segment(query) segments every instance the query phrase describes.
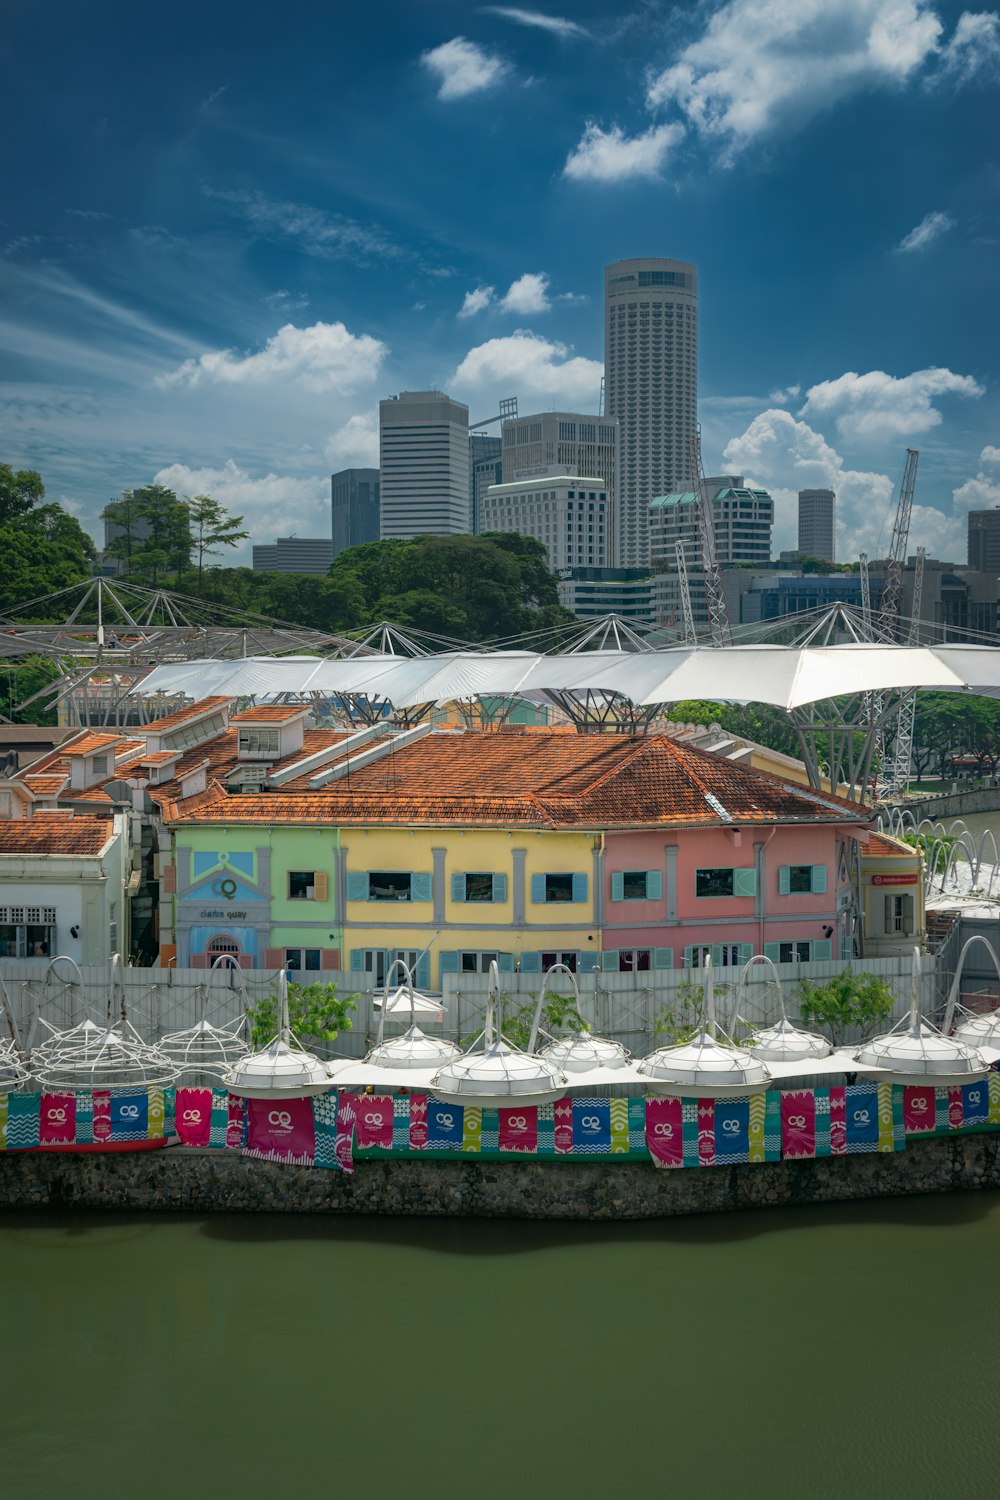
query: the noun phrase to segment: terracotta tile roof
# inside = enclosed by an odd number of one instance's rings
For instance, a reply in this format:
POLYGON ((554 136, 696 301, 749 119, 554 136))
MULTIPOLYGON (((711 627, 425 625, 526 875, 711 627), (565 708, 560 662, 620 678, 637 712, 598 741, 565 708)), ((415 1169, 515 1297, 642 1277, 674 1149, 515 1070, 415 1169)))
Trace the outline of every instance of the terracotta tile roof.
POLYGON ((196 810, 177 806, 177 821, 352 824, 588 827, 709 826, 723 824, 869 822, 869 811, 832 796, 814 793, 777 777, 679 744, 661 735, 633 739, 618 735, 506 734, 470 732, 457 735, 433 734, 352 773, 351 778, 314 792, 294 788, 266 794, 203 800, 196 810))
POLYGON ((42 796, 58 793, 68 782, 68 771, 58 771, 51 774, 25 774, 20 778, 24 783, 34 794, 42 796))
POLYGON ((64 854, 97 856, 106 848, 114 833, 114 825, 109 819, 86 816, 34 818, 28 820, 0 821, 0 855, 33 854, 64 854))
POLYGON ((101 785, 95 785, 84 789, 76 790, 66 789, 61 795, 63 800, 75 802, 79 801, 105 804, 110 804, 113 800, 101 785))
POLYGON ((234 701, 230 696, 209 696, 173 713, 154 720, 147 726, 148 732, 156 734, 180 725, 203 714, 223 708, 234 701))
MULTIPOLYGON (((191 768, 208 760, 207 778, 224 782, 238 766, 257 766, 263 774, 286 767, 348 737, 346 732, 323 728, 307 728, 304 732, 303 747, 280 760, 272 761, 244 760, 238 757, 238 731, 231 729, 211 740, 204 741, 186 750, 177 762, 170 780, 150 785, 148 794, 155 800, 175 799, 180 793, 179 781, 191 768)), ((307 787, 309 775, 316 773, 312 770, 287 784, 291 787, 297 787, 300 781, 307 787)))
POLYGON ((231 717, 230 723, 279 723, 295 719, 311 711, 311 705, 287 704, 285 705, 264 705, 245 710, 231 717))
POLYGON ((120 737, 114 733, 84 733, 79 738, 70 741, 61 747, 61 754, 66 755, 90 755, 118 745, 120 737))
POLYGON ((182 753, 180 750, 151 752, 143 755, 139 758, 140 765, 152 765, 159 764, 175 760, 179 758, 182 753))
POLYGON ((891 857, 919 859, 919 852, 915 848, 873 832, 863 850, 863 856, 868 857, 884 858, 891 857))

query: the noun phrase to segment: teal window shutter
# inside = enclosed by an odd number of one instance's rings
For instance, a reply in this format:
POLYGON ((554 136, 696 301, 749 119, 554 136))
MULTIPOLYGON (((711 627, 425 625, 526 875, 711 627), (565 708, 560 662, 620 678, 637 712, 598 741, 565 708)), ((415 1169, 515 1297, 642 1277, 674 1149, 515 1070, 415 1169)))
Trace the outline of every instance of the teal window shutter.
POLYGON ((497 957, 498 971, 501 973, 512 973, 514 970, 514 955, 510 952, 500 952, 497 957))
POLYGON ((777 965, 780 961, 780 943, 774 942, 766 942, 764 945, 764 956, 768 958, 777 965))
POLYGON ((747 964, 754 955, 754 951, 753 944, 749 943, 742 943, 739 945, 740 955, 740 961, 741 965, 747 964))
POLYGON ((603 950, 600 955, 600 964, 601 968, 604 973, 615 973, 619 972, 619 950, 603 950))
POLYGON ((577 903, 587 902, 588 897, 589 877, 585 874, 574 873, 572 877, 572 902, 577 903))
POLYGON ((624 872, 613 872, 611 878, 611 900, 617 902, 624 900, 624 872))
POLYGON ((688 945, 684 947, 684 954, 683 963, 685 968, 691 968, 693 965, 693 954, 694 950, 692 945, 688 945))
POLYGON ((600 954, 592 949, 578 952, 577 959, 577 972, 582 973, 593 973, 598 966, 600 954))
POLYGON ((734 872, 734 896, 743 897, 751 897, 756 895, 756 870, 752 868, 736 868, 734 872))
POLYGON ((711 959, 713 968, 720 968, 722 965, 722 944, 713 944, 711 947, 711 959))
POLYGON ((814 893, 825 893, 827 889, 827 869, 825 865, 815 865, 811 867, 811 891, 814 893))
POLYGON ((432 898, 432 876, 428 873, 413 873, 411 877, 411 900, 415 902, 430 902, 432 898))
POLYGON ((359 972, 364 970, 364 950, 350 950, 350 969, 359 972))
POLYGON ((499 872, 492 875, 492 900, 496 903, 502 903, 507 901, 507 875, 499 872))
POLYGON ((430 989, 430 953, 425 951, 418 958, 414 975, 414 982, 417 987, 424 989, 430 989))
POLYGON ((653 966, 654 970, 669 970, 673 969, 674 963, 674 951, 672 947, 658 947, 653 949, 653 966))
POLYGON ((439 969, 441 975, 459 972, 459 952, 456 950, 442 950, 439 955, 439 969))
POLYGON ((815 961, 828 961, 832 960, 832 940, 813 940, 811 944, 811 958, 815 961))
POLYGON ((544 904, 546 899, 545 890, 545 874, 533 874, 531 877, 531 902, 534 904, 544 904))
POLYGON ((347 890, 346 895, 348 901, 369 901, 369 875, 365 872, 350 872, 347 876, 347 890))
POLYGON ((464 872, 453 873, 451 877, 451 899, 455 902, 464 902, 466 894, 466 881, 464 872))
POLYGON ((520 957, 520 971, 523 973, 541 973, 541 955, 540 951, 524 951, 520 957))
POLYGON ((662 900, 663 888, 663 873, 659 870, 646 871, 646 897, 650 900, 662 900))
POLYGON ((790 893, 790 867, 786 866, 782 866, 779 870, 779 894, 786 895, 790 893))

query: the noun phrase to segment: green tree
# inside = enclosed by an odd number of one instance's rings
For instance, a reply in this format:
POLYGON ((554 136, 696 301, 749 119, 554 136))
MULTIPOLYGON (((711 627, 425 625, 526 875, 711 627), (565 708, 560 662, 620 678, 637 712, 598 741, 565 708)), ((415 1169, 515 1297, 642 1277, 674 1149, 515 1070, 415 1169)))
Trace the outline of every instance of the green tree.
POLYGON ((14 471, 8 464, 0 464, 0 528, 23 519, 44 497, 44 487, 41 477, 36 471, 26 470, 14 471))
POLYGON ((160 585, 169 574, 178 582, 190 560, 192 544, 187 505, 165 486, 151 484, 140 488, 124 491, 120 500, 109 502, 101 516, 111 530, 105 553, 121 561, 123 574, 132 581, 152 587, 160 585))
POLYGON ((800 1012, 804 1024, 826 1027, 835 1046, 846 1041, 848 1031, 858 1029, 864 1037, 891 1015, 894 1001, 892 989, 885 981, 872 974, 855 974, 848 965, 838 975, 823 983, 801 982, 799 986, 800 1012))
POLYGON ((33 471, 13 471, 9 466, 0 464, 0 612, 39 621, 53 614, 43 606, 22 609, 31 602, 89 578, 96 553, 93 542, 76 519, 56 503, 42 503, 45 491, 40 475, 33 471))
POLYGON ((234 516, 223 507, 220 502, 206 495, 198 495, 186 501, 189 528, 198 581, 198 595, 203 593, 203 576, 205 559, 216 554, 224 547, 234 547, 249 537, 250 533, 242 527, 244 515, 234 516))
MULTIPOLYGON (((289 1015, 291 1030, 304 1046, 333 1042, 340 1032, 350 1032, 354 1027, 350 1013, 357 1010, 357 994, 339 997, 335 983, 314 982, 309 984, 290 982, 288 986, 289 1015)), ((278 993, 275 989, 248 1011, 253 1047, 262 1047, 274 1038, 278 1030, 278 993)))
POLYGON ((795 731, 787 714, 773 706, 757 703, 734 705, 685 699, 672 705, 668 714, 673 722, 706 725, 718 724, 723 730, 792 756, 799 757, 801 751, 795 731))

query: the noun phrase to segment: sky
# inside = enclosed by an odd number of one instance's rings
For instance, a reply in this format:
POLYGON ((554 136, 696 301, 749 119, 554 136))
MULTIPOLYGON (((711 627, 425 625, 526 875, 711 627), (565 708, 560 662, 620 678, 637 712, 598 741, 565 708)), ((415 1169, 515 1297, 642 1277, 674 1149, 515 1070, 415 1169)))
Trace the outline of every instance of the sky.
POLYGON ((910 548, 964 563, 968 509, 1000 504, 1000 136, 1000 15, 938 0, 627 0, 619 6, 584 0, 543 9, 442 0, 134 4, 128 0, 7 0, 0 23, 3 190, 0 207, 0 460, 40 470, 48 490, 100 538, 99 510, 125 488, 158 480, 185 496, 207 492, 244 516, 255 541, 329 533, 329 473, 350 465, 378 465, 377 401, 402 389, 442 388, 468 404, 474 422, 516 394, 522 412, 556 407, 596 411, 603 363, 603 265, 615 259, 656 254, 696 262, 700 280, 699 405, 707 472, 741 472, 776 496, 775 551, 795 545, 795 491, 828 484, 838 491, 838 557, 886 548, 905 447, 921 450, 910 548))

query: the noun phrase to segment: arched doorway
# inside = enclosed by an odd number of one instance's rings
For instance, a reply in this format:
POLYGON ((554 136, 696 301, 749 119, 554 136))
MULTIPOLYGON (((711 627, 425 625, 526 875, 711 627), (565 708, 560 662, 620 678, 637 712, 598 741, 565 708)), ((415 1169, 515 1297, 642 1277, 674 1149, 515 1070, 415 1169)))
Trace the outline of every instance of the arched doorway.
MULTIPOLYGON (((244 961, 240 945, 234 937, 229 934, 218 934, 209 941, 206 950, 206 954, 209 966, 214 966, 216 962, 223 959, 227 960, 230 967, 245 967, 250 966, 244 961)), ((226 966, 223 962, 219 962, 219 968, 226 966)))

